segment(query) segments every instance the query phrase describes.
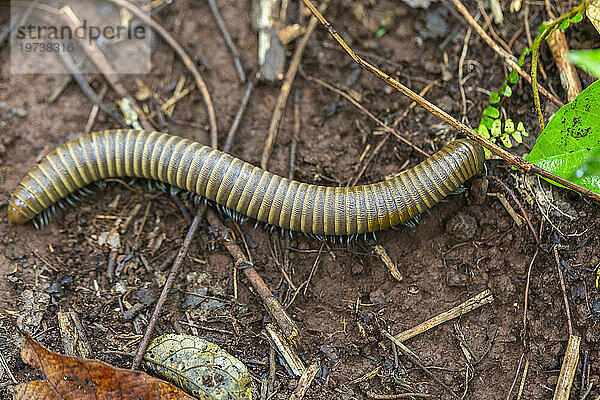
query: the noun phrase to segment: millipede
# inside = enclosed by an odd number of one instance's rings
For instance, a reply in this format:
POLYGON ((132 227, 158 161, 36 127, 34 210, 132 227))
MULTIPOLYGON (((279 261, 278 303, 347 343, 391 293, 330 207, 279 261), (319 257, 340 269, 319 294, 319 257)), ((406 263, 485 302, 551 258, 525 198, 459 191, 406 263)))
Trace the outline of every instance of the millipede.
POLYGON ((175 190, 214 202, 231 215, 251 218, 272 226, 321 238, 366 234, 409 223, 422 213, 461 187, 463 183, 481 171, 485 159, 483 148, 471 139, 459 139, 451 142, 433 155, 412 168, 395 174, 378 183, 348 187, 328 187, 291 180, 269 172, 225 153, 190 140, 164 133, 135 130, 108 130, 83 135, 58 147, 39 162, 18 185, 11 198, 8 209, 9 221, 14 224, 22 224, 32 220, 36 226, 48 223, 50 214, 66 202, 72 204, 79 193, 89 194, 88 185, 109 178, 141 178, 171 186, 175 190))

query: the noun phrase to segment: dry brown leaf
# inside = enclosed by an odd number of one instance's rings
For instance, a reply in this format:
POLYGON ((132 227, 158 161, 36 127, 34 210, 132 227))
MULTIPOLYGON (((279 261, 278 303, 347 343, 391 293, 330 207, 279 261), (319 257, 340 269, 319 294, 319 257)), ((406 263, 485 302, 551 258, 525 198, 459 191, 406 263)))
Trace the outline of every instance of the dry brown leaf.
POLYGON ((172 385, 142 372, 118 368, 97 360, 82 359, 59 354, 46 349, 27 335, 21 349, 22 360, 44 373, 45 380, 35 381, 19 384, 16 389, 13 400, 43 400, 47 399, 78 400, 108 400, 112 399, 129 400, 155 399, 168 400, 194 400, 194 398, 172 385))

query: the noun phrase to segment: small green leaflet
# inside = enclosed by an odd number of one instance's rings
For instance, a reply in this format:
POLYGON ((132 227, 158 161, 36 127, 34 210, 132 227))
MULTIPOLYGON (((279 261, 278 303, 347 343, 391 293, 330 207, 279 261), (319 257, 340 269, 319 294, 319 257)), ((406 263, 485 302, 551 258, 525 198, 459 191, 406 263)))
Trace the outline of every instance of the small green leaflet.
POLYGON ((589 73, 597 78, 600 77, 600 49, 596 49, 594 50, 573 50, 568 53, 568 57, 571 62, 589 73))
POLYGON ((600 149, 600 81, 596 81, 582 92, 574 101, 563 106, 555 115, 538 138, 534 147, 526 159, 534 164, 583 187, 600 194, 600 174, 597 168, 585 166, 594 165, 593 158, 597 156, 600 149))

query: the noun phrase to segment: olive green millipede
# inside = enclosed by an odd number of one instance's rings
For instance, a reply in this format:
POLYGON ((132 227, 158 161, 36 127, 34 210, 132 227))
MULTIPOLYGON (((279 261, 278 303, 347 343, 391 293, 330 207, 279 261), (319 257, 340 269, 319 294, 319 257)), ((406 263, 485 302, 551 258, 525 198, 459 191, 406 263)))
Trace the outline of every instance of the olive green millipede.
POLYGON ((238 215, 243 215, 274 226, 319 237, 332 236, 350 236, 382 230, 408 222, 459 188, 464 182, 478 173, 484 164, 483 148, 472 140, 462 139, 453 141, 432 156, 413 168, 396 174, 378 183, 351 187, 327 187, 290 180, 261 169, 225 153, 189 140, 163 133, 132 130, 108 130, 81 136, 57 148, 49 154, 22 180, 13 194, 8 211, 10 223, 21 224, 33 219, 36 225, 47 223, 49 213, 65 200, 71 202, 70 198, 87 185, 108 178, 122 177, 143 178, 161 182, 210 200, 238 215))

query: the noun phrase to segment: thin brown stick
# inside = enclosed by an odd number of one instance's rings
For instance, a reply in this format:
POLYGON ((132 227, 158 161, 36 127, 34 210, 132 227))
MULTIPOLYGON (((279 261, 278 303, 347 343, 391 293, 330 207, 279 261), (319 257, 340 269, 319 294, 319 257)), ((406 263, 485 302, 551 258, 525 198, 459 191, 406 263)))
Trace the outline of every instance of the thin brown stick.
POLYGON ((315 377, 320 368, 318 363, 313 363, 307 368, 305 370, 299 380, 296 388, 289 398, 289 400, 302 400, 304 397, 315 377))
POLYGON ((533 235, 537 245, 540 246, 540 241, 536 232, 525 210, 513 191, 501 180, 497 176, 492 176, 492 179, 502 187, 504 191, 508 193, 516 204, 519 209, 529 228, 533 235))
POLYGON ((400 133, 391 127, 387 125, 370 112, 350 95, 344 91, 329 84, 315 77, 314 77, 305 74, 305 78, 341 95, 362 111, 366 115, 373 120, 382 127, 388 132, 392 134, 401 141, 414 149, 426 157, 430 157, 430 154, 426 152, 408 140, 403 137, 400 133))
POLYGON ((253 90, 257 82, 259 75, 255 74, 251 80, 248 83, 237 112, 233 122, 228 132, 223 150, 225 153, 229 153, 233 144, 237 130, 246 109, 253 90))
POLYGON ((561 83, 567 94, 567 98, 569 102, 573 102, 577 96, 581 93, 582 89, 581 81, 580 80, 575 67, 569 60, 567 56, 569 49, 565 33, 562 30, 558 29, 553 31, 547 39, 548 45, 555 60, 556 65, 559 71, 560 71, 561 83))
POLYGON ((556 246, 554 246, 553 249, 554 256, 556 261, 557 269, 559 277, 565 305, 565 310, 567 318, 569 335, 571 336, 573 335, 573 331, 571 317, 570 308, 569 306, 565 283, 558 251, 556 246))
MULTIPOLYGON (((302 39, 296 48, 287 71, 278 97, 275 105, 270 124, 261 159, 261 167, 267 170, 268 163, 273 146, 278 134, 279 127, 287 101, 305 49, 311 36, 318 22, 315 18, 311 18, 306 31, 302 39)), ((319 8, 324 12, 330 0, 324 0, 319 8)))
POLYGON ((303 295, 306 296, 307 291, 311 280, 320 262, 322 253, 325 243, 323 243, 320 248, 319 253, 318 253, 310 272, 309 276, 307 279, 306 284, 304 287, 303 295))
POLYGON ((235 267, 243 271, 246 277, 250 282, 263 301, 264 306, 274 319, 286 337, 292 344, 297 345, 299 338, 299 331, 294 322, 289 316, 285 310, 274 296, 264 281, 256 271, 251 263, 248 261, 241 248, 232 240, 231 233, 220 220, 213 209, 209 209, 207 213, 207 219, 210 224, 216 231, 225 233, 222 242, 234 260, 235 267))
MULTIPOLYGON (((488 45, 514 70, 531 84, 532 80, 531 76, 516 63, 509 53, 508 53, 497 44, 496 43, 475 20, 460 0, 452 0, 453 3, 465 19, 488 45)), ((558 106, 561 107, 565 104, 538 83, 539 91, 558 106)))
POLYGON ((288 177, 290 179, 294 179, 295 171, 295 162, 297 146, 301 131, 301 116, 300 103, 301 99, 300 92, 296 90, 294 101, 294 130, 290 146, 290 155, 288 177))
POLYGON ((535 38, 531 54, 531 73, 532 81, 531 81, 534 98, 534 104, 537 114, 540 131, 543 131, 545 127, 541 107, 539 95, 538 91, 541 92, 537 83, 537 76, 539 49, 542 43, 561 22, 584 10, 587 5, 587 0, 586 0, 567 13, 555 19, 547 25, 542 33, 535 38))
POLYGON ((517 400, 521 400, 524 389, 528 371, 529 367, 529 360, 526 360, 522 377, 519 389, 517 396, 517 400))
POLYGON ((185 66, 195 79, 196 85, 202 96, 207 109, 208 116, 211 133, 211 147, 216 149, 218 145, 218 137, 216 116, 208 88, 199 71, 196 65, 192 59, 178 42, 173 37, 168 31, 157 22, 136 6, 128 1, 124 0, 108 0, 114 3, 129 10, 137 17, 145 23, 151 26, 174 50, 178 54, 185 66))
MULTIPOLYGON (((94 103, 91 110, 83 132, 87 135, 91 130, 95 122, 99 109, 98 103, 94 103)), ((107 83, 103 83, 98 93, 98 97, 101 101, 103 99, 108 89, 107 83)))
POLYGON ((207 0, 212 13, 215 18, 218 27, 233 58, 234 64, 239 76, 241 82, 244 83, 246 80, 246 75, 240 58, 240 54, 232 39, 230 34, 224 21, 220 13, 217 5, 215 0, 207 0))
POLYGON ((513 155, 481 136, 471 128, 457 120, 427 100, 417 94, 399 82, 360 57, 352 50, 329 23, 314 6, 310 0, 302 0, 328 31, 331 35, 353 60, 360 66, 399 91, 439 118, 446 122, 456 129, 465 132, 469 137, 506 161, 512 165, 525 171, 533 173, 564 186, 595 200, 600 201, 600 195, 549 172, 531 163, 513 155))
POLYGON ((528 268, 527 274, 525 291, 524 300, 523 323, 523 343, 526 348, 527 328, 527 323, 528 301, 528 297, 530 285, 531 271, 539 251, 539 247, 537 247, 528 268))
MULTIPOLYGON (((119 97, 129 100, 138 117, 143 128, 147 130, 154 130, 153 126, 150 121, 134 99, 127 91, 123 85, 117 79, 118 75, 112 66, 97 46, 95 42, 84 39, 79 39, 79 43, 82 48, 90 59, 97 67, 119 97)), ((82 26, 80 20, 68 5, 60 9, 59 15, 66 24, 70 27, 73 32, 82 26)))
POLYGON ((515 386, 518 379, 520 373, 521 367, 525 354, 526 353, 522 353, 517 368, 514 379, 506 397, 506 400, 510 400, 512 396, 512 392, 515 386))
POLYGON ((398 342, 403 342, 420 334, 426 331, 453 319, 470 312, 482 306, 493 302, 494 298, 488 288, 480 293, 472 297, 460 304, 421 323, 414 327, 394 335, 394 337, 398 342))
POLYGON ((429 376, 455 398, 459 398, 459 396, 430 371, 427 368, 412 351, 399 340, 386 331, 382 329, 381 333, 389 339, 396 344, 402 353, 409 358, 409 359, 429 376))
POLYGON ((206 210, 206 206, 203 202, 199 207, 186 235, 181 248, 178 253, 154 310, 143 337, 137 352, 134 358, 131 369, 138 369, 141 363, 145 351, 150 341, 150 338, 157 322, 162 308, 175 281, 178 276, 178 272, 183 260, 187 254, 189 247, 199 225, 200 220, 206 210))
MULTIPOLYGON (((399 123, 403 121, 409 113, 418 103, 413 100, 408 107, 404 111, 401 116, 394 121, 390 127, 395 128, 399 125, 399 123)), ((433 88, 433 87, 441 82, 441 77, 430 82, 419 92, 419 96, 424 97, 427 93, 427 92, 433 88)))
POLYGON ((468 123, 467 110, 467 102, 463 79, 463 68, 464 62, 466 58, 468 50, 470 38, 472 33, 472 27, 468 27, 464 38, 462 51, 459 59, 458 68, 458 80, 461 97, 461 103, 462 107, 461 112, 461 118, 463 122, 468 123))
POLYGON ((577 367, 579 359, 579 347, 582 339, 574 335, 570 335, 558 380, 554 395, 553 400, 567 400, 570 398, 570 394, 574 378, 577 371, 577 367))

